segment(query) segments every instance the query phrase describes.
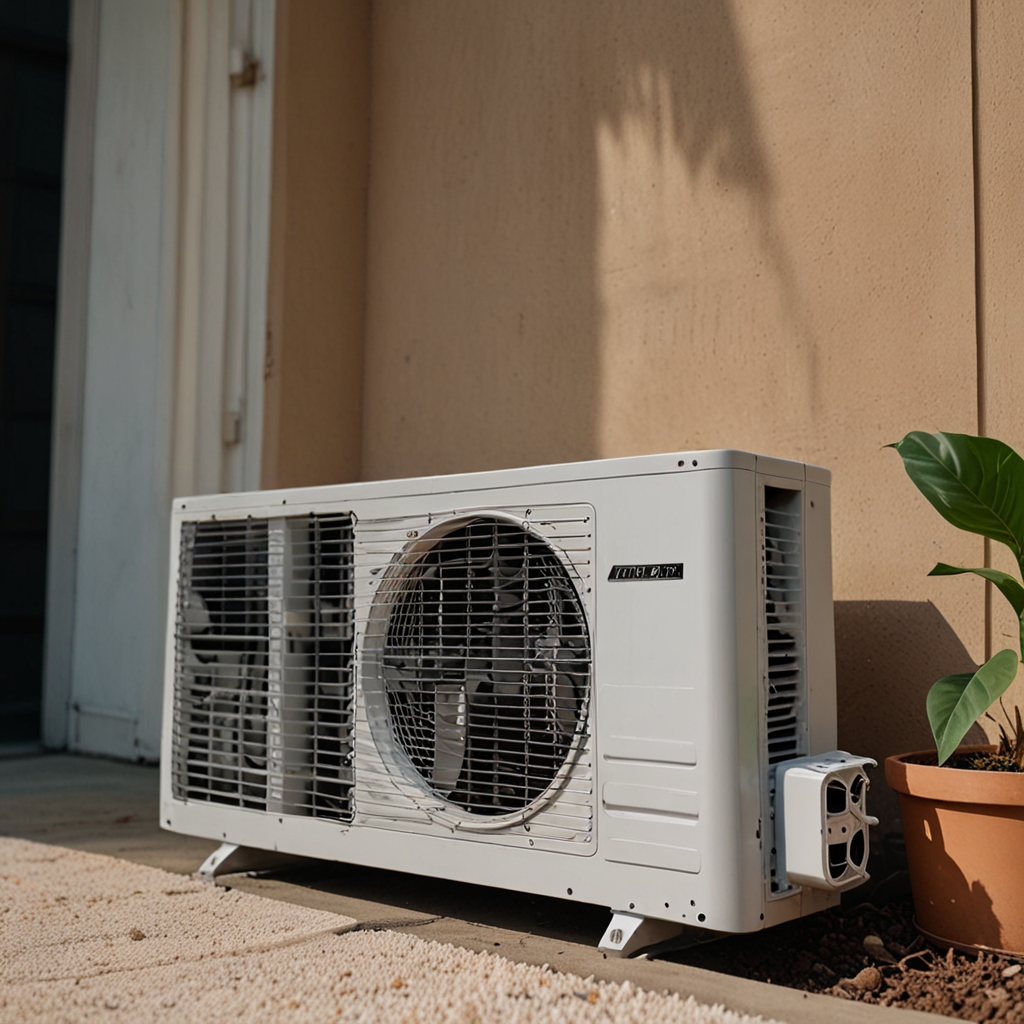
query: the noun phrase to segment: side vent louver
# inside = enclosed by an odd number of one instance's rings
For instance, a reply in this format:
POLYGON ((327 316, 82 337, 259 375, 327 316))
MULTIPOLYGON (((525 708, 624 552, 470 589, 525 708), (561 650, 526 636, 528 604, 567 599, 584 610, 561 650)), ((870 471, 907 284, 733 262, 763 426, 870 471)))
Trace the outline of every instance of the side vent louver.
POLYGON ((766 713, 766 737, 769 765, 806 754, 806 715, 805 642, 802 551, 801 492, 766 486, 764 494, 763 552, 762 572, 765 647, 766 713))
POLYGON ((178 798, 229 804, 277 813, 352 820, 353 641, 352 518, 347 515, 314 516, 184 524, 182 528, 176 624, 176 676, 174 718, 174 792, 178 798))

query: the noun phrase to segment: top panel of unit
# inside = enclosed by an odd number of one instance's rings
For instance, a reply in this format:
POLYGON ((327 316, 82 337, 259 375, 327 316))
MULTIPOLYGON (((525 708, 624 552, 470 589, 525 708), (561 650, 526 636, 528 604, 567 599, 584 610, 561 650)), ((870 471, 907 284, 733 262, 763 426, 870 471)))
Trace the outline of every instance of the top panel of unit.
POLYGON ((175 498, 173 508, 176 513, 215 511, 220 508, 242 509, 286 499, 288 504, 300 505, 313 502, 423 496, 495 490, 506 487, 521 487, 525 485, 628 477, 702 472, 725 469, 754 471, 775 477, 829 485, 832 477, 829 470, 803 463, 730 449, 682 452, 457 474, 362 482, 283 490, 175 498))

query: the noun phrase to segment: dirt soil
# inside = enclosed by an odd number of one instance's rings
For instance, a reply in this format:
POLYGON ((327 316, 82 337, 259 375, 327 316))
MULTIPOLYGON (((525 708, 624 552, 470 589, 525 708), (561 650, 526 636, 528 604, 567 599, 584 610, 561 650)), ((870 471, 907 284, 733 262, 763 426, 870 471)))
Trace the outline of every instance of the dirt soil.
POLYGON ((1024 1024, 1024 970, 1021 963, 1007 957, 940 950, 925 943, 914 928, 912 903, 902 898, 879 908, 870 903, 845 906, 774 928, 768 943, 765 934, 734 937, 683 952, 668 954, 665 958, 731 974, 840 998, 941 1014, 970 1021, 1002 1021, 1011 1024, 1024 1024))

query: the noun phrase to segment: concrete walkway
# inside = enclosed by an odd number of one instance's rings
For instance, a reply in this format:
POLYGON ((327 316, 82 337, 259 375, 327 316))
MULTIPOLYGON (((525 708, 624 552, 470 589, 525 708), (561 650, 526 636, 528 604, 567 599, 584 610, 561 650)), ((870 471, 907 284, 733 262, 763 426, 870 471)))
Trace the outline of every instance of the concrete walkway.
POLYGON ((698 1004, 695 1000, 644 991, 630 984, 603 983, 389 931, 359 931, 353 919, 198 882, 164 871, 105 856, 20 840, 0 840, 0 1021, 75 1022, 194 1021, 203 1024, 241 1020, 308 1021, 565 1021, 609 1020, 623 1024, 762 1024, 764 1020, 698 1004))
MULTIPOLYGON (((935 1016, 831 999, 665 961, 606 959, 594 948, 608 917, 605 909, 387 872, 315 862, 272 877, 230 876, 222 880, 237 901, 242 893, 356 922, 344 938, 333 936, 317 955, 335 967, 355 960, 386 964, 390 956, 409 956, 426 977, 440 970, 438 957, 468 957, 460 971, 477 962, 471 953, 487 953, 501 975, 519 964, 540 974, 508 975, 519 979, 510 991, 529 992, 547 975, 549 991, 605 992, 600 983, 610 983, 628 1014, 625 982, 644 991, 644 1000, 654 993, 676 996, 674 1014, 691 996, 702 1005, 720 1004, 740 1014, 760 1015, 794 1024, 805 1022, 937 1021, 935 1016), (447 943, 459 950, 440 953, 447 943)), ((151 768, 59 754, 0 761, 0 833, 108 855, 188 875, 216 845, 164 832, 157 825, 157 771, 151 768)), ((532 998, 500 1008, 489 1003, 482 1019, 546 1019, 532 998)), ((259 971, 284 970, 282 954, 265 950, 259 971)), ((367 1020, 390 1019, 384 1004, 366 1003, 367 1020)), ((424 1020, 456 1019, 435 1002, 424 1020)), ((230 1005, 247 1020, 251 1007, 243 993, 230 1005)), ((272 1019, 327 1019, 307 1001, 305 1015, 272 1019)), ((584 1009, 583 1000, 572 996, 574 1013, 584 1009)), ((567 1003, 562 999, 558 1019, 565 1019, 567 1003)), ((203 1002, 207 1019, 216 1005, 203 1002)), ((654 1003, 643 1012, 653 1020, 654 1003)), ((190 964, 188 977, 201 977, 190 964)), ((483 1011, 484 1003, 463 1002, 483 1011)), ((169 966, 146 968, 174 972, 169 966)), ((58 1019, 89 1019, 73 1015, 58 1019)))

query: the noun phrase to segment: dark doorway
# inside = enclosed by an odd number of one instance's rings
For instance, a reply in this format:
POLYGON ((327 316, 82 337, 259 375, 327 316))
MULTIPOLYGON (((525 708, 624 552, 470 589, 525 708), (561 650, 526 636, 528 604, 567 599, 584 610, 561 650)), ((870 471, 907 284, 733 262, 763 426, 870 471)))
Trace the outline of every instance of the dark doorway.
POLYGON ((34 742, 40 737, 47 530, 54 355, 66 81, 68 57, 68 0, 0 0, 0 744, 34 742))

